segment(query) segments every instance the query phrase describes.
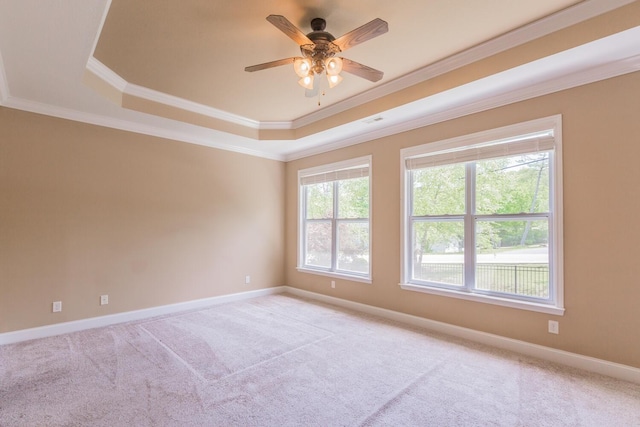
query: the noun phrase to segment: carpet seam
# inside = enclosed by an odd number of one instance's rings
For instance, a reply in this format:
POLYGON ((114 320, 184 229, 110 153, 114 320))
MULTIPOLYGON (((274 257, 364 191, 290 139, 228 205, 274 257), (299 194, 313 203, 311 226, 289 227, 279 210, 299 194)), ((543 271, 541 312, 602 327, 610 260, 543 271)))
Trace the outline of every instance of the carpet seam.
POLYGON ((144 331, 155 341, 182 364, 193 374, 201 381, 205 383, 209 381, 205 378, 198 372, 192 366, 176 353, 168 346, 166 345, 153 334, 143 326, 139 325, 137 326, 144 331))
POLYGON ((356 424, 359 426, 365 426, 372 422, 378 414, 398 399, 402 395, 406 394, 407 391, 411 389, 419 382, 430 374, 437 368, 441 366, 446 362, 442 361, 427 371, 419 375, 409 382, 386 400, 383 404, 377 407, 375 411, 372 412, 356 424))

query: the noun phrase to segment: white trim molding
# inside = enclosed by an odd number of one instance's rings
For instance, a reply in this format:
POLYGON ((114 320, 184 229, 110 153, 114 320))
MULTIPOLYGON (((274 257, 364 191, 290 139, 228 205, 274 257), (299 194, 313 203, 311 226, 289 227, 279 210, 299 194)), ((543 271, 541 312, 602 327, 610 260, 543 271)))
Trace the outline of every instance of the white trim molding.
MULTIPOLYGON (((386 112, 373 115, 403 117, 401 121, 392 119, 383 121, 373 130, 334 139, 326 139, 322 145, 294 152, 286 156, 286 161, 291 161, 416 129, 546 95, 635 72, 640 71, 640 55, 636 53, 637 48, 631 48, 632 56, 622 56, 603 61, 601 64, 567 72, 562 66, 550 64, 548 57, 467 84, 461 87, 427 97, 395 108, 386 112), (542 79, 536 74, 536 70, 552 70, 557 66, 561 67, 554 71, 554 75, 542 79), (507 81, 511 82, 511 86, 504 86, 507 81)), ((566 64, 574 60, 584 59, 587 50, 601 51, 602 43, 609 41, 619 46, 629 47, 640 34, 640 26, 615 35, 607 40, 596 42, 558 54, 552 59, 559 59, 566 64)))
POLYGON ((299 118, 293 121, 293 128, 298 128, 332 116, 382 97, 410 87, 414 85, 494 55, 600 15, 632 3, 636 0, 587 0, 577 4, 469 49, 417 70, 399 78, 376 87, 368 91, 332 105, 326 108, 299 118))
POLYGON ((640 369, 630 366, 578 354, 484 332, 436 321, 421 317, 321 294, 296 288, 285 286, 285 291, 293 295, 330 304, 418 327, 431 331, 448 335, 491 346, 555 363, 615 378, 640 384, 640 369))
MULTIPOLYGON (((123 93, 139 98, 157 103, 162 104, 193 113, 239 125, 252 129, 261 129, 261 123, 257 121, 233 114, 205 105, 161 92, 133 84, 128 83, 123 93)), ((284 129, 289 129, 290 125, 286 123, 284 129)))
MULTIPOLYGON (((639 70, 638 60, 629 57, 638 54, 636 47, 629 47, 627 53, 613 57, 607 53, 611 49, 597 41, 552 56, 558 64, 549 64, 543 59, 464 85, 463 94, 454 90, 438 94, 376 114, 390 117, 373 131, 360 129, 359 133, 330 132, 327 138, 321 138, 323 144, 315 144, 310 148, 295 149, 281 156, 286 162, 337 149, 524 100, 639 70), (574 62, 577 57, 586 60, 578 70, 567 66, 567 59, 574 62), (504 76, 522 73, 523 78, 506 86, 504 76), (583 50, 574 55, 570 52, 581 48, 591 49, 587 55, 583 50), (484 88, 480 96, 476 96, 480 87, 484 88)), ((127 82, 90 54, 86 67, 88 71, 122 93, 185 111, 255 130, 296 130, 364 104, 450 72, 454 70, 632 3, 635 0, 585 0, 575 5, 462 52, 439 61, 365 92, 290 121, 263 121, 255 120, 127 82)), ((94 44, 94 50, 111 3, 109 1, 94 44)), ((604 38, 619 46, 620 33, 604 38)), ((309 138, 292 139, 301 142, 301 146, 320 135, 313 135, 309 138)), ((628 39, 637 39, 636 31, 628 39)), ((274 158, 265 152, 263 157, 274 158)), ((228 145, 216 148, 228 149, 228 145)))
POLYGON ((415 292, 419 292, 447 297, 462 299, 475 302, 492 304, 516 309, 532 311, 544 313, 563 317, 565 310, 563 306, 558 307, 550 305, 498 297, 491 295, 476 294, 449 289, 423 286, 407 283, 399 283, 401 289, 415 292))
POLYGON ((138 310, 78 320, 4 333, 0 334, 0 345, 10 344, 35 339, 48 337, 85 330, 113 325, 126 322, 144 319, 191 310, 204 308, 221 304, 244 300, 283 292, 286 287, 280 286, 257 290, 231 294, 207 298, 138 310))
POLYGON ((192 132, 168 129, 132 120, 123 119, 97 114, 89 113, 67 108, 13 97, 9 97, 2 106, 19 110, 100 126, 162 138, 220 149, 278 161, 285 161, 284 156, 256 150, 224 142, 220 139, 205 137, 192 132))
POLYGON ((149 101, 173 107, 182 110, 239 125, 252 129, 291 129, 292 122, 261 122, 233 114, 205 105, 128 82, 119 75, 93 56, 90 56, 87 63, 86 69, 112 87, 122 93, 149 101))
POLYGON ((630 366, 578 354, 474 330, 399 312, 287 286, 280 286, 208 298, 104 316, 9 332, 0 334, 0 345, 10 344, 35 339, 48 337, 148 318, 202 308, 269 295, 284 293, 325 303, 368 314, 479 343, 552 362, 640 384, 640 369, 630 366))
MULTIPOLYGON (((558 114, 514 124, 409 147, 400 150, 401 240, 401 275, 399 287, 404 290, 462 299, 561 316, 564 315, 564 299, 563 212, 562 116, 558 114), (550 270, 548 299, 501 294, 486 291, 478 292, 474 279, 466 280, 458 286, 444 285, 413 277, 412 271, 411 224, 416 220, 411 213, 412 200, 410 178, 411 169, 406 162, 428 158, 429 154, 441 158, 441 164, 449 164, 474 161, 483 158, 479 151, 488 144, 495 144, 499 142, 514 149, 510 155, 514 155, 517 146, 521 147, 521 153, 535 152, 539 149, 553 150, 553 154, 549 156, 549 183, 550 195, 548 216, 549 232, 549 248, 548 261, 550 270), (536 136, 534 144, 527 144, 525 136, 536 136), (466 150, 473 148, 473 156, 466 150), (546 144, 538 139, 547 138, 546 144)), ((476 211, 468 207, 474 205, 467 199, 463 222, 472 221, 476 211)), ((473 181, 467 180, 465 186, 467 196, 475 200, 474 186, 473 181)), ((465 228, 465 247, 475 247, 473 240, 468 239, 470 232, 465 228)), ((464 267, 475 265, 474 256, 464 260, 464 267)), ((415 168, 429 167, 428 161, 415 168)))
MULTIPOLYGON (((368 188, 368 203, 369 207, 366 221, 368 233, 368 249, 369 259, 372 252, 371 230, 372 218, 372 180, 373 156, 369 154, 364 156, 316 166, 309 168, 297 170, 298 208, 298 215, 297 219, 298 231, 297 253, 298 257, 297 270, 306 273, 325 275, 331 277, 348 279, 371 284, 371 263, 368 263, 368 269, 365 275, 340 269, 337 260, 338 247, 336 243, 339 239, 338 226, 346 218, 339 218, 337 186, 340 181, 351 178, 367 178, 369 183, 368 188), (308 222, 314 220, 306 218, 306 200, 305 193, 308 184, 331 183, 335 186, 332 193, 333 207, 333 214, 331 218, 325 218, 321 221, 328 221, 332 224, 331 249, 331 259, 329 267, 318 268, 307 264, 305 259, 306 253, 306 226, 308 222)), ((366 218, 359 218, 357 223, 363 223, 366 218)))
POLYGON ((86 69, 115 89, 123 93, 128 85, 128 82, 108 67, 98 60, 92 56, 91 56, 87 62, 86 69))

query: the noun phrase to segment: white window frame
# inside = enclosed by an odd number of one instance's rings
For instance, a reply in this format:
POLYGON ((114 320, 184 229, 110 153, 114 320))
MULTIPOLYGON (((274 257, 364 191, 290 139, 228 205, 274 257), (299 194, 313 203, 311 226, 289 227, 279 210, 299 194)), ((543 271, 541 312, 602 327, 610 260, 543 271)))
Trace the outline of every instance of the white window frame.
MULTIPOLYGON (((316 274, 331 277, 366 283, 371 283, 372 258, 371 259, 372 249, 372 226, 372 155, 356 158, 319 166, 311 168, 299 170, 297 179, 298 191, 298 234, 297 257, 297 270, 301 272, 316 274), (305 178, 327 174, 335 174, 353 169, 361 168, 366 166, 368 170, 369 186, 369 210, 368 214, 369 240, 369 268, 367 274, 361 274, 342 271, 335 268, 335 265, 328 269, 312 267, 305 265, 305 229, 306 211, 304 189, 302 182, 305 178)), ((340 220, 335 217, 337 214, 334 207, 334 216, 332 220, 332 229, 334 230, 332 242, 332 259, 336 259, 337 251, 335 235, 336 225, 340 220)), ((334 206, 336 206, 337 193, 334 190, 334 206)))
POLYGON ((562 158, 562 118, 560 114, 548 117, 463 136, 403 149, 400 156, 401 166, 401 274, 400 287, 405 290, 420 292, 533 311, 556 315, 564 315, 563 252, 563 205, 562 158), (473 149, 484 150, 488 147, 500 147, 500 143, 512 141, 526 135, 539 134, 549 130, 553 137, 553 153, 550 157, 550 176, 549 257, 550 298, 548 302, 535 302, 499 295, 491 295, 467 289, 455 289, 430 285, 411 283, 411 271, 412 245, 410 233, 411 209, 411 192, 409 176, 410 171, 406 166, 408 160, 424 158, 434 159, 438 162, 457 163, 468 161, 473 149))

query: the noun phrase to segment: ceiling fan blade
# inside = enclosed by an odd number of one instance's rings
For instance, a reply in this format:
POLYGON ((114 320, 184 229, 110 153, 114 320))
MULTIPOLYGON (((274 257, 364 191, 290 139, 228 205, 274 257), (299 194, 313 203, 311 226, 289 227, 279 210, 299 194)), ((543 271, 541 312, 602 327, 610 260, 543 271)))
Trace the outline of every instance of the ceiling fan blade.
POLYGON ((266 19, 293 40, 299 45, 313 44, 313 42, 299 29, 294 25, 286 18, 280 15, 269 15, 266 19))
POLYGON ((342 71, 361 77, 370 81, 375 82, 379 81, 383 77, 384 73, 380 71, 359 63, 345 58, 341 58, 343 62, 342 71))
POLYGON ((340 37, 333 41, 340 49, 342 52, 370 39, 386 33, 388 30, 388 23, 382 19, 376 18, 368 23, 340 37))
POLYGON ((269 62, 255 65, 251 66, 245 67, 245 71, 249 72, 253 72, 262 70, 275 67, 289 64, 293 64, 297 57, 292 57, 269 62))

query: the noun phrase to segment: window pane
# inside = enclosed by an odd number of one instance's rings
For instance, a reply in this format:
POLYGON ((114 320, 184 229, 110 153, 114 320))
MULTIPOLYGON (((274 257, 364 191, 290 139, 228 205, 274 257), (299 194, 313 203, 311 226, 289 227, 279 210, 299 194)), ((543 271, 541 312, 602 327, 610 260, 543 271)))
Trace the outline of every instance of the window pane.
POLYGON ((478 221, 476 227, 476 288, 482 290, 526 296, 544 299, 549 299, 549 279, 548 220, 501 221, 478 221))
POLYGON ((413 202, 412 211, 414 216, 454 214, 463 214, 465 211, 465 164, 454 164, 445 166, 413 170, 411 173, 412 182, 413 202))
POLYGON ((369 177, 364 177, 360 178, 343 180, 338 182, 338 218, 369 218, 369 177))
POLYGON ((327 268, 331 268, 331 243, 332 239, 331 222, 326 221, 320 222, 306 222, 306 229, 305 256, 305 265, 327 268))
POLYGON ((306 193, 306 218, 311 219, 316 219, 333 218, 333 182, 327 182, 323 183, 305 185, 306 193))
POLYGON ((461 286, 463 285, 464 257, 464 225, 462 221, 430 221, 426 222, 413 222, 412 238, 413 246, 413 278, 417 280, 429 281, 461 286))
POLYGON ((489 214, 534 213, 549 212, 549 153, 538 153, 476 162, 476 214, 489 214))
POLYGON ((367 274, 369 271, 369 223, 368 222, 340 222, 338 225, 338 249, 337 270, 349 271, 367 274))

